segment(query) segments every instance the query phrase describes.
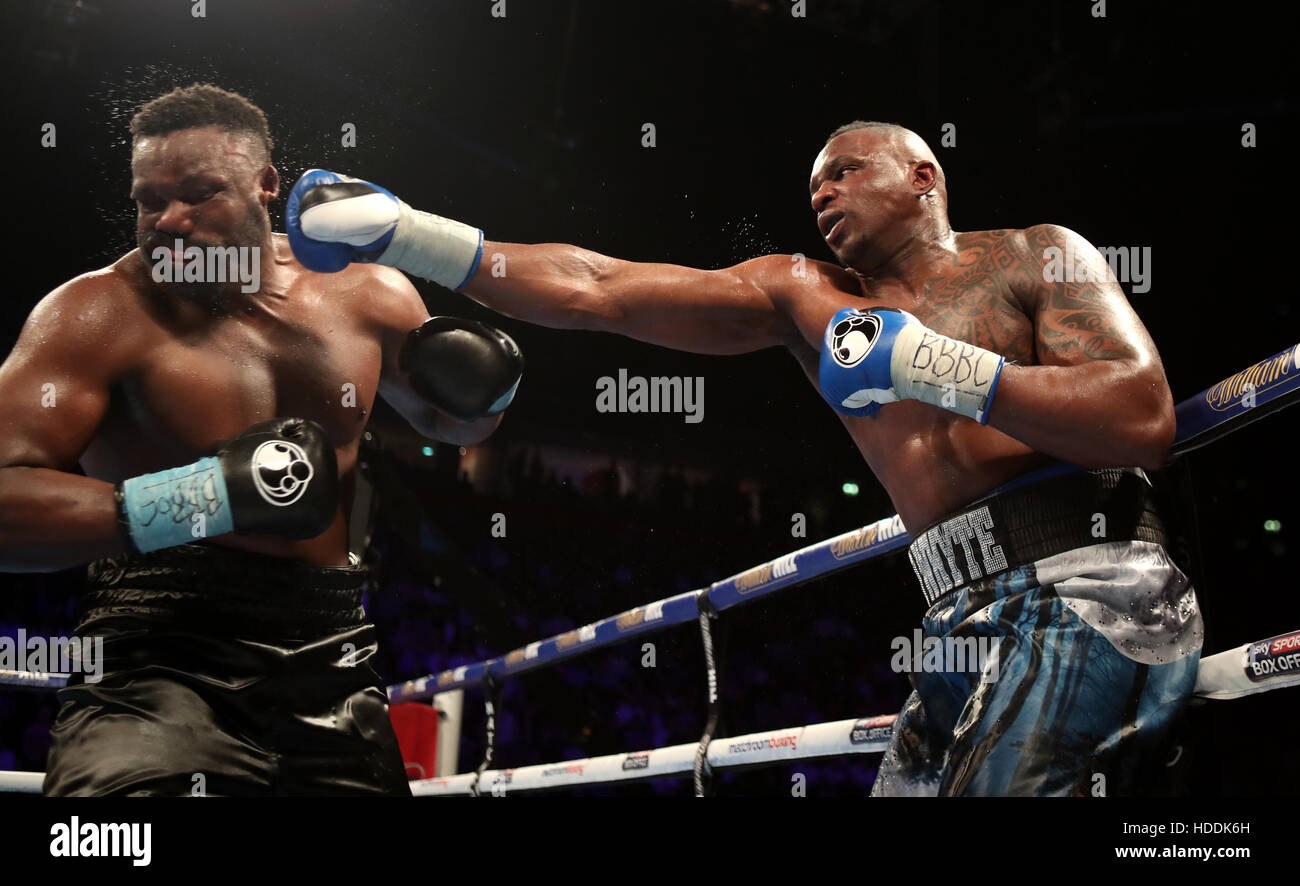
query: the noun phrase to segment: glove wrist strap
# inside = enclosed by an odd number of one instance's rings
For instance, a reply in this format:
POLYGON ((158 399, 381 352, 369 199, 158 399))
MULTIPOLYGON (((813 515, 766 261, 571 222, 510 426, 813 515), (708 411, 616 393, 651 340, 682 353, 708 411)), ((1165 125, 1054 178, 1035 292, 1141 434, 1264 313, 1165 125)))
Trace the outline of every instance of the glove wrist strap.
POLYGON ((399 199, 399 219, 390 244, 376 261, 455 290, 466 286, 477 270, 482 254, 483 231, 466 224, 414 209, 399 199))
POLYGON ((898 334, 893 346, 890 369, 893 386, 899 397, 918 400, 967 416, 982 424, 986 424, 996 388, 1005 360, 1001 355, 940 334, 917 323, 908 323, 898 334))
POLYGON ((224 475, 218 458, 208 457, 189 465, 127 479, 120 484, 117 496, 120 518, 125 525, 131 542, 139 552, 145 553, 229 532, 234 528, 224 475))

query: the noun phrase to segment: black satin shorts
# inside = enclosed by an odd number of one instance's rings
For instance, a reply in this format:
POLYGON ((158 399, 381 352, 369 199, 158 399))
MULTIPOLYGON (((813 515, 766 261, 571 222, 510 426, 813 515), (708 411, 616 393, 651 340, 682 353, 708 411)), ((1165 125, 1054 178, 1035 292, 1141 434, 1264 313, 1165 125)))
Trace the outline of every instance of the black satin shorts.
POLYGON ((389 716, 383 683, 371 665, 378 643, 362 607, 364 566, 325 568, 195 543, 149 554, 100 560, 90 565, 77 636, 103 638, 103 673, 96 683, 75 674, 60 695, 43 789, 46 796, 212 795, 411 795, 406 774, 389 716))

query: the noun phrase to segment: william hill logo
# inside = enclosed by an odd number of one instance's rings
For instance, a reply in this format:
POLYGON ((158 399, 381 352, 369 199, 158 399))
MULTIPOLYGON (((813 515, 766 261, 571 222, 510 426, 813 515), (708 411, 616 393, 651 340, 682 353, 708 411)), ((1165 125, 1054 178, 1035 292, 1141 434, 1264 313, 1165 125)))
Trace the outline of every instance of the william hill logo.
POLYGON ((839 560, 844 559, 861 552, 876 544, 901 535, 905 530, 900 519, 897 515, 835 538, 831 541, 830 551, 833 558, 839 560))
POLYGON ((1207 390, 1205 394, 1205 402, 1213 411, 1223 411, 1239 405, 1247 392, 1262 393, 1278 383, 1295 370, 1300 362, 1300 344, 1292 349, 1260 362, 1226 379, 1207 390))
POLYGON ((831 543, 830 550, 833 557, 838 560, 863 550, 874 544, 878 530, 878 524, 872 524, 835 539, 831 543))
POLYGON ((741 574, 735 581, 735 587, 738 593, 745 594, 762 587, 776 580, 797 573, 796 554, 790 554, 741 574))
POLYGON ((616 624, 619 631, 624 631, 629 630, 641 624, 645 621, 645 615, 644 610, 638 608, 625 613, 619 616, 616 620, 616 624))
POLYGON ((506 657, 505 661, 506 665, 510 666, 518 664, 525 660, 525 650, 521 649, 517 649, 509 653, 506 657))
POLYGON ((451 684, 455 679, 454 672, 449 670, 439 673, 437 680, 437 684, 440 686, 451 684))
POLYGON ((557 640, 557 649, 565 649, 577 645, 580 641, 579 631, 570 631, 560 636, 557 640))

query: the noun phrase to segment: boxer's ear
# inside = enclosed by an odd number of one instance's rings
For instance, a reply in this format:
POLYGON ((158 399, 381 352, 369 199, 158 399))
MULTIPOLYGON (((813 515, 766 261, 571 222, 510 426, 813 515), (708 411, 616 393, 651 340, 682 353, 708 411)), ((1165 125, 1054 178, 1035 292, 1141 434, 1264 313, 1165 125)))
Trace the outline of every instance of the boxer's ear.
POLYGON ((922 160, 915 164, 912 173, 910 184, 919 200, 933 194, 938 184, 938 177, 935 164, 927 160, 922 160))
POLYGON ((261 200, 263 207, 279 197, 280 179, 278 171, 272 164, 267 164, 260 173, 259 182, 259 187, 262 192, 263 199, 261 200))

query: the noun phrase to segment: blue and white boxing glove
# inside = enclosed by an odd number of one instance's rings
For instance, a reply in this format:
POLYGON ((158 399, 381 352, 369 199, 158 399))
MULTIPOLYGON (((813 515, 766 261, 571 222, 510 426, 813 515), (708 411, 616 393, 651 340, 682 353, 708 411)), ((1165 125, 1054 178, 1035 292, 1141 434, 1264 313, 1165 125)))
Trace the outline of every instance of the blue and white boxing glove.
POLYGON ((823 397, 840 413, 869 417, 884 404, 910 398, 945 408, 986 424, 1005 359, 1000 355, 930 330, 911 314, 895 308, 879 307, 867 310, 845 308, 836 313, 826 328, 820 357, 819 382, 823 397))
POLYGON ((298 261, 313 272, 337 272, 354 262, 372 262, 393 267, 456 290, 463 288, 475 274, 482 256, 483 231, 465 224, 414 209, 379 185, 313 168, 302 175, 289 194, 286 223, 291 248, 298 261))

